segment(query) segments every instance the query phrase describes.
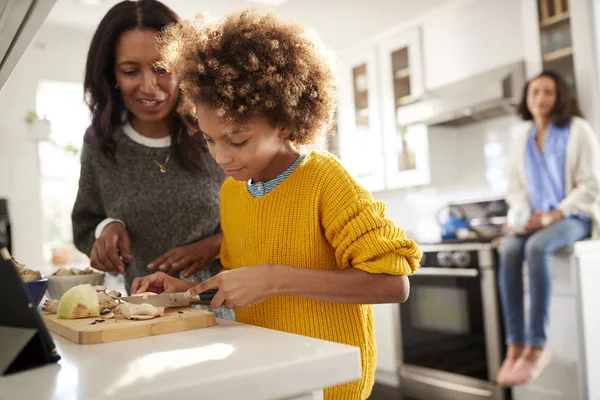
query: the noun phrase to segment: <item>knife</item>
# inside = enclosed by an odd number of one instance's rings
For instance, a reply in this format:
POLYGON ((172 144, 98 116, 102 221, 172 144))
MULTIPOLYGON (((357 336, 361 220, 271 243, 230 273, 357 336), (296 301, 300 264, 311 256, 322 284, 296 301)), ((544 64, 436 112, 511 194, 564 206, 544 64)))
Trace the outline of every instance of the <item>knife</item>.
POLYGON ((117 298, 119 299, 132 304, 141 304, 146 303, 158 307, 183 307, 191 305, 209 305, 217 291, 216 289, 210 289, 192 298, 187 298, 184 292, 178 293, 162 294, 143 296, 133 296, 117 298))

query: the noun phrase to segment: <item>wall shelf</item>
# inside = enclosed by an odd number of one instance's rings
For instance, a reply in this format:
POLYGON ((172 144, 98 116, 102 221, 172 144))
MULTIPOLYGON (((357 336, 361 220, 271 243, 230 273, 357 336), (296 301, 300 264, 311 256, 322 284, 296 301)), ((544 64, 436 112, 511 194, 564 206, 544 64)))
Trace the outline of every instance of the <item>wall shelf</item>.
POLYGON ((572 47, 567 47, 569 48, 566 48, 550 52, 544 55, 543 54, 543 59, 544 63, 548 63, 560 60, 573 55, 573 51, 572 47))
POLYGON ((548 18, 540 21, 540 28, 547 28, 559 23, 565 21, 569 20, 570 16, 570 12, 564 12, 548 18))

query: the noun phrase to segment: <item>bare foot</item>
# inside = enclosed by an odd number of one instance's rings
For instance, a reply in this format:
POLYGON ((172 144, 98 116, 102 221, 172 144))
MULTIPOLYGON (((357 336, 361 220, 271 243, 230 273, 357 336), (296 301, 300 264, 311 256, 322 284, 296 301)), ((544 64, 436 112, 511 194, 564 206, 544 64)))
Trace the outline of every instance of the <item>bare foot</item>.
POLYGON ((527 349, 515 364, 512 370, 508 375, 506 379, 508 383, 512 386, 522 385, 530 382, 536 379, 550 362, 551 358, 551 354, 548 350, 541 348, 527 348, 527 349))
POLYGON ((498 372, 496 380, 497 384, 504 387, 509 386, 507 379, 515 364, 524 351, 526 347, 519 345, 509 345, 507 351, 506 357, 503 362, 498 372))

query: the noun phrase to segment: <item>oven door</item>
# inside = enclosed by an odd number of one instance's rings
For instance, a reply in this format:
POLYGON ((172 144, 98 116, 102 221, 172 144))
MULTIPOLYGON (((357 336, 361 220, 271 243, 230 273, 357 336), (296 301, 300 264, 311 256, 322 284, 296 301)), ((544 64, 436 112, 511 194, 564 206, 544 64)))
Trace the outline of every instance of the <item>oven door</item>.
POLYGON ((411 276, 411 294, 407 302, 401 306, 401 320, 403 363, 420 367, 457 374, 483 380, 488 380, 488 368, 484 316, 480 275, 477 269, 421 267, 415 275, 411 276))

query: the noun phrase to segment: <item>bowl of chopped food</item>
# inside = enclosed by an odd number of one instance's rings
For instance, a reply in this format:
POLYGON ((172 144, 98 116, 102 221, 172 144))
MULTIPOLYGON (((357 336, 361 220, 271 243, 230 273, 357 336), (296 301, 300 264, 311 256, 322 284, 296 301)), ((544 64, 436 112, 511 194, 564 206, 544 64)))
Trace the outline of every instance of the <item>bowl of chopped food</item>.
POLYGON ((65 292, 73 287, 84 284, 89 284, 93 286, 102 286, 104 283, 105 276, 103 272, 102 273, 89 267, 84 269, 72 268, 61 268, 48 277, 48 283, 47 287, 48 295, 51 299, 59 300, 65 292))
POLYGON ((15 262, 16 268, 21 278, 25 284, 32 300, 36 307, 39 304, 45 293, 47 288, 47 279, 42 279, 41 273, 36 270, 32 270, 27 268, 23 265, 15 262))

